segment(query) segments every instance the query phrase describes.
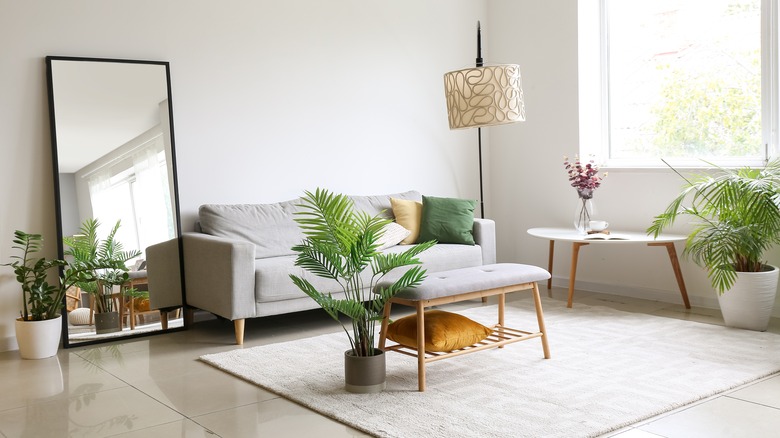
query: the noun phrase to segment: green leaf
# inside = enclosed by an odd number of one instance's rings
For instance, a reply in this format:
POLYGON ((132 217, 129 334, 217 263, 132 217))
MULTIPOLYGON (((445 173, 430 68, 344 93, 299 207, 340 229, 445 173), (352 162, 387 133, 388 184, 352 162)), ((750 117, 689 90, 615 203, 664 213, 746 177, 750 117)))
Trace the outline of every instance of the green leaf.
POLYGON ((687 179, 675 170, 687 182, 681 192, 669 205, 663 213, 655 217, 647 232, 657 237, 665 229, 672 225, 679 216, 687 216, 691 218, 692 229, 687 240, 684 254, 697 264, 706 268, 713 287, 721 294, 732 287, 738 271, 755 271, 761 269, 765 253, 774 245, 780 242, 780 159, 771 160, 763 169, 742 168, 738 169, 716 168, 714 175, 697 175, 687 179))
POLYGON ((428 242, 413 246, 401 253, 381 253, 377 251, 379 238, 388 220, 381 217, 354 211, 354 204, 348 196, 334 194, 319 188, 313 192, 307 191, 298 206, 300 210, 295 213, 295 219, 305 236, 301 243, 292 247, 296 255, 295 265, 313 274, 333 281, 335 286, 343 291, 344 299, 336 299, 330 294, 319 291, 308 281, 301 276, 289 275, 296 286, 313 299, 333 318, 341 323, 340 315, 351 319, 351 332, 342 324, 357 355, 372 354, 377 322, 382 320, 383 306, 391 296, 404 288, 417 286, 424 276, 425 271, 420 265, 418 255, 432 246, 436 242, 428 242), (376 281, 395 269, 411 267, 385 292, 374 295, 371 290, 376 281), (370 267, 371 281, 364 285, 364 274, 370 267))

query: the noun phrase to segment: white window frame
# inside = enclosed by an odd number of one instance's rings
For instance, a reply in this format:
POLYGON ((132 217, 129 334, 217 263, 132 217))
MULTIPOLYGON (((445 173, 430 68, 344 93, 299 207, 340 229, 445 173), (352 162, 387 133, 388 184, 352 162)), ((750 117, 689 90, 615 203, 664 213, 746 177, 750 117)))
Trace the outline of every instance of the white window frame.
MULTIPOLYGON (((603 168, 618 169, 642 169, 667 168, 661 159, 619 159, 609 158, 609 143, 608 48, 606 0, 579 0, 578 38, 579 60, 579 118, 580 156, 595 156, 603 168)), ((770 159, 780 156, 780 148, 778 140, 778 121, 780 114, 778 79, 778 0, 761 0, 761 40, 762 138, 765 149, 765 158, 758 160, 734 159, 715 160, 712 164, 727 167, 739 167, 744 166, 761 167, 770 159)), ((695 157, 687 158, 673 158, 666 160, 676 168, 706 168, 712 166, 695 157)))

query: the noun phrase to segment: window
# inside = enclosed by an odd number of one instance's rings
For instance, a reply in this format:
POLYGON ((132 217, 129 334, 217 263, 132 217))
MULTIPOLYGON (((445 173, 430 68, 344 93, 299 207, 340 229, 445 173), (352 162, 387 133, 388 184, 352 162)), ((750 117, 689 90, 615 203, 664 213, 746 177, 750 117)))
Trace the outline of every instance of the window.
POLYGON ((702 166, 709 162, 720 165, 761 165, 771 156, 777 155, 777 0, 580 0, 580 102, 581 154, 594 154, 611 167, 662 167, 661 158, 676 166, 702 166))

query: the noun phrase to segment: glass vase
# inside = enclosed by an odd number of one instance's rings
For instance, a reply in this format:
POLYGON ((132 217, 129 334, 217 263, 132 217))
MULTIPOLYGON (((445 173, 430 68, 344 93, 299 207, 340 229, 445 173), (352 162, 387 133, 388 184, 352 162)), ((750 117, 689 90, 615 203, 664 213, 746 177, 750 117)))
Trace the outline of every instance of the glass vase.
POLYGON ((574 218, 573 223, 576 230, 579 234, 586 234, 589 228, 589 223, 591 219, 595 214, 595 209, 592 197, 592 191, 589 193, 583 193, 582 191, 578 191, 578 197, 574 213, 574 218))

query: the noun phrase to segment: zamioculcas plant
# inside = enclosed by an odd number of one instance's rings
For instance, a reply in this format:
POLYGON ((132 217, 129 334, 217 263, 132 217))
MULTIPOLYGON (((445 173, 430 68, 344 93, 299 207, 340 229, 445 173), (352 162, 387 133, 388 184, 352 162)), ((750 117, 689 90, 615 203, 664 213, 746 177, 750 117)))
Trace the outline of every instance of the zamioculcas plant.
POLYGON ((41 258, 35 256, 43 247, 43 237, 39 234, 30 234, 17 230, 14 235, 12 248, 18 250, 22 254, 10 256, 14 261, 4 265, 12 267, 17 280, 21 286, 23 299, 23 309, 20 313, 23 321, 37 321, 53 319, 60 315, 63 305, 63 300, 67 289, 77 283, 94 281, 93 273, 99 266, 94 264, 85 264, 81 266, 72 266, 62 260, 41 258), (64 275, 60 278, 58 283, 50 284, 47 279, 51 268, 64 268, 64 275))

